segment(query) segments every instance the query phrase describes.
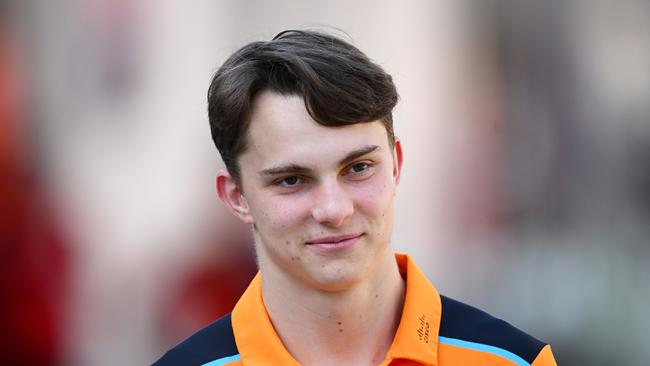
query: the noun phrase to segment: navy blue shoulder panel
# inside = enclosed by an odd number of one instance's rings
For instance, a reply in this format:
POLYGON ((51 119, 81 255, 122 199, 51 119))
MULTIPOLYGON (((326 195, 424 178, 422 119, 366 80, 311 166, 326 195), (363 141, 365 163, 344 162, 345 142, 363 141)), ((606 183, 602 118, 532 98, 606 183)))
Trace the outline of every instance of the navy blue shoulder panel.
POLYGON ((176 366, 180 365, 189 366, 199 366, 217 359, 232 356, 238 354, 231 323, 231 315, 228 314, 200 330, 164 354, 153 366, 176 366))
POLYGON ((506 350, 517 355, 528 362, 532 362, 546 344, 527 334, 504 321, 496 318, 476 308, 441 295, 442 307, 442 317, 439 335, 446 337, 493 346, 506 350))

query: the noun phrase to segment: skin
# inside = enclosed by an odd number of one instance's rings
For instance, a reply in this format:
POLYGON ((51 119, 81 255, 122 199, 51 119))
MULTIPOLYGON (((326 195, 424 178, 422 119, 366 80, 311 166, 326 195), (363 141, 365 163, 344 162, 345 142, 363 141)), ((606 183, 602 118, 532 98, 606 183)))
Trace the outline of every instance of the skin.
POLYGON ((272 92, 262 92, 254 99, 247 149, 239 158, 242 179, 241 187, 223 170, 217 174, 217 189, 219 197, 238 218, 252 226, 262 279, 263 300, 276 331, 291 354, 303 365, 378 364, 383 360, 394 336, 400 318, 404 295, 404 283, 398 271, 390 241, 393 225, 393 204, 402 164, 402 148, 399 140, 391 147, 384 127, 379 121, 336 127, 318 125, 308 114, 301 97, 280 95, 272 92))

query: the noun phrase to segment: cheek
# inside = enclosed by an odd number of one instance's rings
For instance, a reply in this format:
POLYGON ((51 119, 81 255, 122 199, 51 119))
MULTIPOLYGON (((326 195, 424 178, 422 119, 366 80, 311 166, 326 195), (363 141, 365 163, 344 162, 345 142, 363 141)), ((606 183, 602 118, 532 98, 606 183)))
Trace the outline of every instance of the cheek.
POLYGON ((255 208, 253 214, 259 229, 264 231, 268 234, 276 233, 280 234, 285 231, 296 227, 302 224, 309 211, 307 205, 303 200, 281 196, 274 196, 264 200, 266 204, 255 208))
POLYGON ((376 175, 365 183, 356 188, 356 200, 358 209, 365 214, 383 222, 391 217, 395 188, 391 176, 384 172, 381 174, 376 175))

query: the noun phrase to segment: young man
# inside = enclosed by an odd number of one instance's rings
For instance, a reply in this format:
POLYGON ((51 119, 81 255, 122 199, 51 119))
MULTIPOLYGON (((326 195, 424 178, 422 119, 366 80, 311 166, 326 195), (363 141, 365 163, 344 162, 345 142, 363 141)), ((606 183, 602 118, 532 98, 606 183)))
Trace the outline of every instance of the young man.
POLYGON ((228 170, 217 173, 217 194, 233 214, 252 227, 260 271, 230 314, 216 321, 166 353, 155 365, 452 365, 555 365, 550 346, 479 310, 440 295, 408 256, 394 253, 391 241, 394 199, 403 160, 401 143, 393 134, 392 110, 399 99, 391 77, 353 46, 333 36, 307 31, 284 31, 268 42, 253 42, 233 54, 215 74, 208 93, 209 113, 212 135, 228 170))

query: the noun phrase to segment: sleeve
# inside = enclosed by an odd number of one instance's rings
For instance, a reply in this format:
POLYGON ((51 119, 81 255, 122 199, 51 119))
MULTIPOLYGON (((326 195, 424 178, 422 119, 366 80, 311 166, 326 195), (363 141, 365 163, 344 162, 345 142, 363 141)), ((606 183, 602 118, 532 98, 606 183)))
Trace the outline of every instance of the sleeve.
POLYGON ((551 346, 547 344, 540 352, 536 357, 530 366, 557 366, 557 364, 552 353, 551 346))

